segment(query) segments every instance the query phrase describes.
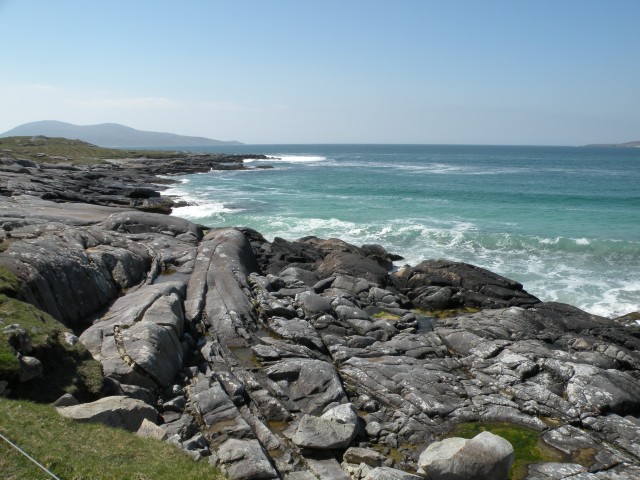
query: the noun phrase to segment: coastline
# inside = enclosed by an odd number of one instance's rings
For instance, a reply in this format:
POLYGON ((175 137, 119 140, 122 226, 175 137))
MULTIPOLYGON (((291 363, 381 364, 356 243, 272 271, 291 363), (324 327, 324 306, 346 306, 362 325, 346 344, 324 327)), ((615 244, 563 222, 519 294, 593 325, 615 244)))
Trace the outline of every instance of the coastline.
POLYGON ((253 162, 249 165, 271 164, 275 169, 263 172, 217 172, 179 177, 189 183, 175 185, 168 191, 185 197, 193 204, 174 213, 195 222, 225 226, 243 225, 253 227, 270 240, 277 236, 290 239, 310 235, 340 238, 351 243, 377 243, 403 255, 412 266, 426 259, 441 257, 480 266, 521 282, 541 300, 569 303, 591 313, 614 318, 640 309, 640 280, 635 266, 640 258, 638 199, 635 189, 638 155, 611 150, 584 151, 576 148, 412 146, 309 146, 281 145, 264 151, 277 159, 253 162))
MULTIPOLYGON (((74 331, 94 359, 101 362, 105 379, 99 392, 77 391, 85 399, 124 397, 143 402, 156 411, 158 427, 195 458, 207 457, 235 478, 245 478, 252 468, 263 478, 285 478, 302 472, 335 478, 360 478, 383 466, 416 473, 420 451, 461 423, 505 422, 534 429, 545 442, 565 454, 561 463, 531 462, 521 466, 531 479, 540 468, 553 475, 569 467, 610 479, 613 474, 631 477, 640 471, 640 457, 635 440, 640 433, 640 328, 631 317, 628 322, 595 316, 568 305, 540 302, 517 282, 465 263, 433 260, 392 272, 395 255, 379 245, 352 245, 337 239, 266 240, 259 232, 245 228, 208 228, 167 214, 175 204, 160 195, 157 175, 174 175, 220 168, 242 168, 242 158, 206 155, 198 158, 148 159, 125 165, 69 166, 2 158, 0 170, 1 267, 17 280, 2 292, 17 301, 34 305, 74 331), (309 424, 335 429, 335 423, 350 426, 339 444, 332 435, 308 434, 309 424), (353 449, 366 450, 371 460, 364 472, 353 449), (240 447, 248 452, 245 459, 229 454, 240 447)), ((20 382, 24 367, 2 379, 5 388, 24 395, 53 370, 20 343, 14 353, 40 362, 39 374, 20 382)))

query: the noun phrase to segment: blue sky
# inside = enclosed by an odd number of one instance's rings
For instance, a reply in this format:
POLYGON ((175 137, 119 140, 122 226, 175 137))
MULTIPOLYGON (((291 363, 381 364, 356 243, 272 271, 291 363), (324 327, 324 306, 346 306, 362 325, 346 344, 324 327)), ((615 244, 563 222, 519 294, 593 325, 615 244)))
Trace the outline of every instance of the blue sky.
POLYGON ((471 0, 431 1, 427 0, 209 1, 114 0, 102 1, 0 0, 0 28, 3 48, 0 75, 0 132, 30 121, 53 119, 80 124, 115 122, 146 130, 156 130, 252 143, 424 143, 570 145, 640 140, 640 0, 536 0, 471 0))

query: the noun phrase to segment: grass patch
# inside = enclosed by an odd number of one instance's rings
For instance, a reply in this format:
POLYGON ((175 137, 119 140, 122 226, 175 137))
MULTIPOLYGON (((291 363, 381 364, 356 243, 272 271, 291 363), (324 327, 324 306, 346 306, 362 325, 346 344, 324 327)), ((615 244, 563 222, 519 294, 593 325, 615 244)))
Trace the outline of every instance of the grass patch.
POLYGON ((393 321, 399 321, 401 318, 401 316, 384 311, 382 311, 373 315, 372 318, 379 320, 381 319, 393 321))
POLYGON ((26 159, 44 163, 59 163, 90 164, 103 163, 107 159, 141 158, 145 157, 156 158, 169 158, 176 155, 176 152, 114 149, 99 147, 83 141, 63 138, 56 138, 40 136, 31 137, 25 136, 16 136, 0 138, 0 155, 20 159, 26 159))
POLYGON ((27 303, 0 294, 0 379, 15 381, 19 373, 19 365, 15 353, 15 339, 2 330, 9 325, 17 324, 28 333, 33 349, 28 355, 38 358, 43 366, 43 376, 25 383, 11 383, 12 396, 46 402, 55 401, 61 394, 68 393, 75 395, 81 400, 94 398, 101 391, 103 378, 101 364, 95 360, 82 344, 69 345, 65 340, 65 334, 72 333, 64 325, 46 313, 27 303))
MULTIPOLYGON (((17 295, 19 288, 19 281, 17 277, 4 267, 0 265, 0 294, 11 296, 17 295)), ((2 242, 0 246, 5 244, 7 242, 2 242)))
MULTIPOLYGON (((30 402, 4 399, 0 399, 0 432, 59 477, 63 479, 85 480, 94 479, 110 480, 193 479, 220 479, 225 478, 205 461, 195 462, 176 447, 159 441, 141 438, 132 433, 95 424, 80 423, 61 417, 51 406, 34 404, 30 402)), ((0 438, 0 471, 3 479, 12 480, 31 478, 50 478, 0 438)))
POLYGON ((528 475, 528 465, 543 462, 566 462, 579 463, 588 467, 594 460, 585 452, 579 451, 573 456, 567 455, 545 443, 542 439, 540 431, 506 422, 469 422, 456 425, 448 436, 453 437, 472 438, 485 430, 507 439, 512 445, 514 449, 514 463, 510 471, 510 480, 522 480, 528 475))

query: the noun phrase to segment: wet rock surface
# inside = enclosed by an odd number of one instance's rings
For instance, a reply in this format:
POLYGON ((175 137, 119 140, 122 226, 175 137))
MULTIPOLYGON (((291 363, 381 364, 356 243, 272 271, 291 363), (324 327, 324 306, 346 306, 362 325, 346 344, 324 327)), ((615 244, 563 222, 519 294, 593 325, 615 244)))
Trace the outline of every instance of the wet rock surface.
MULTIPOLYGON (((415 267, 391 268, 401 258, 376 245, 355 246, 336 239, 265 240, 257 231, 245 228, 208 229, 174 217, 95 204, 59 203, 31 196, 0 197, 0 212, 12 237, 0 255, 0 264, 19 278, 21 297, 74 328, 80 340, 101 363, 106 377, 103 395, 142 403, 158 414, 145 417, 163 431, 145 427, 153 435, 178 445, 192 456, 222 467, 231 478, 417 478, 421 454, 462 422, 502 422, 534 428, 558 456, 553 460, 524 467, 529 479, 595 478, 600 479, 636 478, 640 464, 640 327, 592 315, 565 304, 539 302, 518 283, 474 266, 443 260, 429 260, 415 267)), ((14 175, 28 176, 41 167, 24 166, 14 175)))

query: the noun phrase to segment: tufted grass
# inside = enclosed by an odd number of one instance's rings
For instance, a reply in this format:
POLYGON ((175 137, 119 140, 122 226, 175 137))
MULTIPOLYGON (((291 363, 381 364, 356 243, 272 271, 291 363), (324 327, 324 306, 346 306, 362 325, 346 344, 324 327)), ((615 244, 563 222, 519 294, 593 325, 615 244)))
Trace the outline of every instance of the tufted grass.
POLYGON ((69 345, 64 338, 65 333, 72 333, 64 325, 46 313, 29 304, 0 293, 0 380, 9 380, 12 396, 46 402, 55 401, 61 394, 70 393, 75 395, 80 399, 91 399, 98 395, 102 387, 102 369, 100 363, 94 360, 82 344, 69 345), (34 350, 28 354, 39 359, 43 365, 43 376, 24 383, 15 382, 19 372, 19 363, 9 335, 3 329, 15 323, 27 332, 34 350))
MULTIPOLYGON (((159 480, 220 479, 225 478, 205 461, 195 462, 175 446, 154 440, 141 438, 132 433, 96 424, 78 423, 60 416, 53 407, 34 403, 0 398, 0 432, 50 470, 61 479, 78 480, 159 480)), ((0 439, 0 476, 6 480, 31 479, 49 479, 49 476, 0 439)))

